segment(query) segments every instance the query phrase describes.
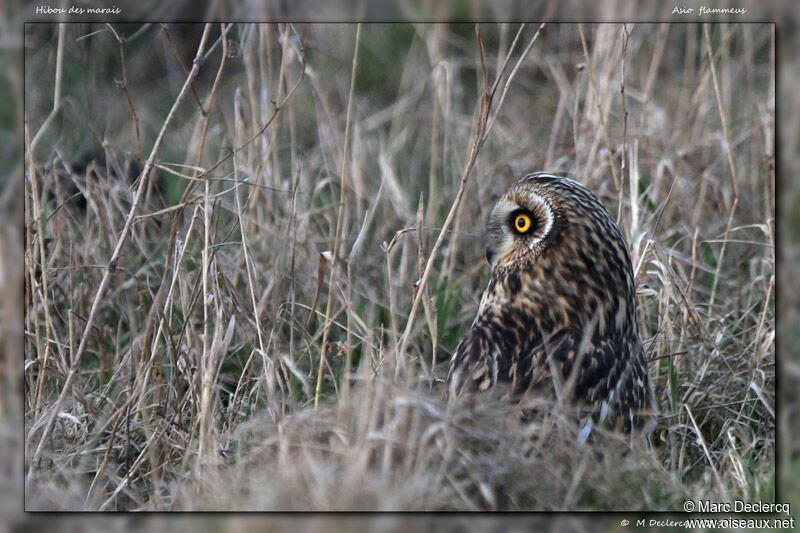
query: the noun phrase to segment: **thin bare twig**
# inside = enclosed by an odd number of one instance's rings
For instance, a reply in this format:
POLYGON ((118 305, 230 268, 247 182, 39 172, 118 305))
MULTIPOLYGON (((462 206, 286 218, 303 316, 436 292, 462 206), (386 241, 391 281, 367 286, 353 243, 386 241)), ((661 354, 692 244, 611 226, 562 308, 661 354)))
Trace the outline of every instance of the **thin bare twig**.
POLYGON ((725 142, 725 148, 731 173, 731 179, 734 195, 729 217, 726 228, 725 239, 722 244, 709 300, 709 308, 713 307, 715 301, 718 284, 722 265, 735 214, 739 198, 738 187, 738 183, 735 166, 733 162, 728 131, 726 114, 724 113, 717 76, 714 60, 714 55, 711 49, 708 24, 704 23, 703 27, 705 42, 716 98, 718 109, 723 130, 723 134, 725 142))
POLYGON ((117 33, 110 24, 106 24, 107 27, 119 44, 121 65, 123 79, 119 87, 122 88, 126 96, 133 120, 137 143, 137 153, 139 160, 143 160, 143 155, 141 143, 139 124, 139 120, 134 107, 133 102, 128 89, 127 71, 125 58, 124 47, 125 40, 117 34, 117 33))
MULTIPOLYGON (((545 23, 541 23, 539 27, 518 59, 514 66, 505 83, 498 103, 494 114, 484 135, 488 136, 500 112, 510 85, 522 63, 529 53, 543 28, 545 27, 545 23)), ((513 42, 500 73, 492 88, 492 95, 496 90, 497 86, 505 70, 505 67, 509 60, 519 37, 526 25, 523 24, 513 42)))
MULTIPOLYGON (((213 348, 217 346, 219 320, 221 316, 220 303, 216 297, 213 301, 217 311, 218 319, 215 323, 215 333, 212 346, 209 330, 210 315, 209 310, 209 300, 210 246, 211 221, 210 202, 210 182, 207 175, 204 181, 203 208, 203 246, 202 253, 203 327, 201 375, 202 385, 200 408, 200 430, 197 466, 202 464, 208 452, 213 403, 212 383, 219 354, 213 348)), ((206 105, 196 167, 200 167, 209 122, 210 114, 220 79, 226 63, 227 55, 227 39, 225 35, 225 25, 222 24, 222 55, 216 77, 206 105)))
POLYGON ((56 57, 56 68, 54 86, 53 107, 45 120, 38 130, 29 144, 29 150, 33 153, 40 139, 56 115, 60 111, 61 105, 62 71, 63 71, 63 57, 64 37, 66 24, 60 23, 58 26, 58 37, 56 57))
POLYGON ((340 175, 341 179, 339 204, 336 227, 334 238, 334 245, 329 278, 328 301, 327 301, 320 359, 315 391, 314 406, 318 407, 322 379, 327 352, 327 346, 331 323, 332 304, 335 293, 336 260, 337 260, 341 237, 341 229, 346 198, 345 183, 347 167, 350 131, 353 97, 358 61, 358 54, 362 24, 358 23, 356 30, 353 58, 351 70, 351 76, 346 117, 341 169, 340 175))
MULTIPOLYGON (((628 114, 626 102, 625 87, 625 68, 628 42, 632 31, 628 31, 627 24, 623 24, 622 31, 622 42, 621 63, 620 84, 621 102, 623 114, 622 152, 620 172, 622 180, 624 181, 627 168, 628 153, 627 142, 628 114)), ((638 228, 639 205, 638 204, 638 168, 629 170, 629 188, 631 207, 631 218, 630 237, 634 237, 638 228)), ((637 157, 638 144, 634 144, 634 155, 632 159, 637 157)), ((619 194, 619 201, 618 212, 620 212, 623 195, 619 194)), ((634 263, 637 262, 638 257, 633 257, 634 263)))
MULTIPOLYGON (((37 175, 29 135, 27 119, 24 123, 26 142, 28 146, 28 161, 33 207, 36 217, 35 223, 38 235, 37 242, 41 277, 43 308, 45 316, 45 338, 51 338, 50 306, 48 300, 50 292, 48 287, 47 262, 45 246, 45 231, 43 211, 41 204, 37 175)), ((38 414, 41 403, 42 393, 51 350, 49 342, 44 344, 44 353, 41 355, 39 328, 37 327, 36 341, 38 346, 37 355, 41 357, 41 370, 38 376, 34 404, 34 413, 38 414)), ((29 274, 32 282, 34 274, 33 259, 29 263, 29 274)))
MULTIPOLYGON (((183 71, 184 75, 188 76, 188 70, 179 56, 170 33, 168 29, 168 25, 162 22, 161 27, 170 45, 173 56, 183 71)), ((204 109, 193 83, 190 86, 190 87, 196 103, 203 115, 207 112, 204 109)))
MULTIPOLYGON (((590 83, 594 96, 605 144, 607 149, 609 162, 618 197, 621 192, 621 187, 614 163, 613 156, 613 151, 607 129, 606 125, 604 112, 598 91, 595 82, 587 47, 582 24, 578 24, 579 31, 584 54, 585 63, 590 83)), ((617 221, 619 222, 621 210, 618 210, 617 221)))
POLYGON ((717 468, 712 459, 708 448, 704 438, 688 405, 684 403, 684 407, 691 421, 699 442, 702 447, 709 464, 711 467, 719 489, 727 498, 727 492, 722 482, 717 468))

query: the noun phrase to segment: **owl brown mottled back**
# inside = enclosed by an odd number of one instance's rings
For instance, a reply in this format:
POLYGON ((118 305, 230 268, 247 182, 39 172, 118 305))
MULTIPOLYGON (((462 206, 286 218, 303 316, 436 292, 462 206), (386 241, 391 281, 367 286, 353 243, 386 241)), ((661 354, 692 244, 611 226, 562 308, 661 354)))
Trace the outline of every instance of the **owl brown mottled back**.
POLYGON ((499 385, 505 396, 517 397, 530 391, 542 396, 565 399, 585 416, 581 439, 587 439, 594 424, 602 423, 625 432, 652 425, 655 413, 653 394, 636 318, 635 285, 630 257, 623 235, 596 195, 574 180, 544 173, 525 175, 502 196, 493 209, 487 223, 486 256, 492 267, 492 277, 482 297, 476 318, 452 356, 447 377, 447 389, 449 396, 490 390, 499 385))

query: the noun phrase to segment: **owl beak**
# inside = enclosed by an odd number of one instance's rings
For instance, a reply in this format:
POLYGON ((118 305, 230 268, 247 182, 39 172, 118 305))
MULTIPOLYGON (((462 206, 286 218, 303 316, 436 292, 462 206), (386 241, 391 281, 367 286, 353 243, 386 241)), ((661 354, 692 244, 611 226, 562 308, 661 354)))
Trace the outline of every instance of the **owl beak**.
POLYGON ((490 247, 486 247, 486 258, 488 263, 492 266, 494 266, 494 262, 496 258, 496 254, 490 247))

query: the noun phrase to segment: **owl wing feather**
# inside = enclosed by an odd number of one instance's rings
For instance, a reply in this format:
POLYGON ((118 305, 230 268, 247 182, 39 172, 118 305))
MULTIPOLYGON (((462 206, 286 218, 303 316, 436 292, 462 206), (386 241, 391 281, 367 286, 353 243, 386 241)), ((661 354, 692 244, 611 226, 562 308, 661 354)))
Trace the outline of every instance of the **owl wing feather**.
POLYGON ((484 392, 496 387, 501 397, 517 397, 529 392, 558 401, 561 397, 577 408, 580 416, 627 432, 646 424, 652 399, 646 372, 646 361, 640 344, 627 341, 621 337, 609 337, 586 339, 584 335, 564 329, 546 338, 536 334, 529 335, 527 342, 504 326, 504 319, 493 312, 494 306, 487 306, 484 301, 476 319, 455 350, 450 362, 447 378, 447 394, 453 396, 469 393, 484 392))

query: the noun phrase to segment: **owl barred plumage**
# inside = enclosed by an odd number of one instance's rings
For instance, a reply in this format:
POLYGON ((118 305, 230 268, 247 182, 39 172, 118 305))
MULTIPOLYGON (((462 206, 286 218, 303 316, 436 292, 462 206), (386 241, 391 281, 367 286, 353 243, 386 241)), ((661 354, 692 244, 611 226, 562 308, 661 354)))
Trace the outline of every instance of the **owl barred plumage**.
POLYGON ((594 424, 602 423, 625 432, 653 424, 654 400, 636 318, 635 287, 630 257, 622 234, 596 195, 577 181, 544 173, 525 175, 502 196, 493 209, 487 223, 486 252, 493 274, 480 303, 477 316, 451 357, 447 379, 447 391, 450 396, 493 389, 513 398, 527 392, 565 399, 586 415, 580 439, 586 440, 594 424))

